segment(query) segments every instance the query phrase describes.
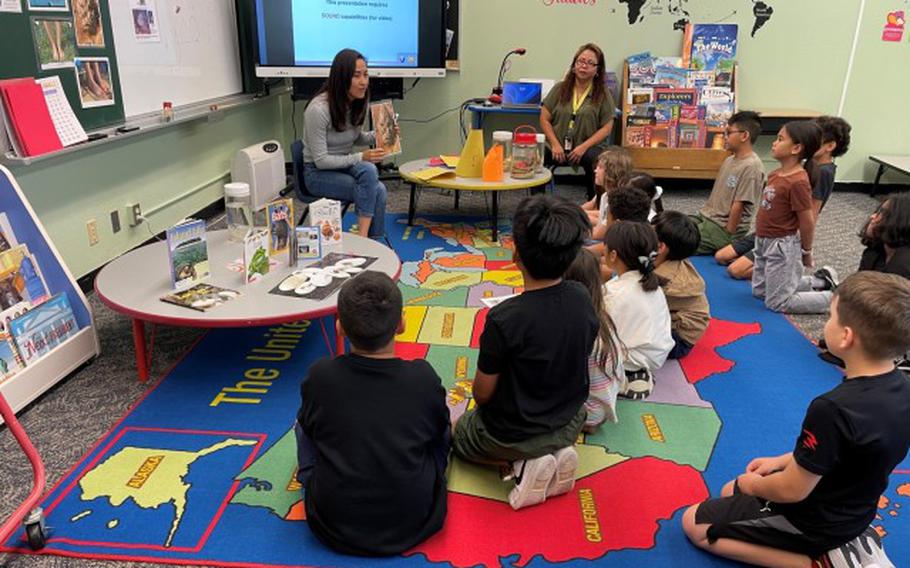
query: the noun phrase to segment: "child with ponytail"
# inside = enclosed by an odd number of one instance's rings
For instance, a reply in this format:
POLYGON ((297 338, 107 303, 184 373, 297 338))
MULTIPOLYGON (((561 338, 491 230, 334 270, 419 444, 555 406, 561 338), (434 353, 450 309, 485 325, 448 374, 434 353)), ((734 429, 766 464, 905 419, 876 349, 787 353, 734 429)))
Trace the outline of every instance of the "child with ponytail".
POLYGON ((766 186, 763 191, 756 219, 755 261, 752 278, 752 293, 773 311, 791 313, 826 313, 833 294, 831 290, 813 290, 813 276, 803 276, 803 267, 813 267, 812 247, 816 218, 811 189, 817 180, 818 172, 813 157, 820 147, 822 134, 819 126, 814 121, 790 121, 782 127, 772 145, 771 154, 782 166, 769 174, 766 186))
POLYGON ((674 345, 671 333, 671 321, 668 306, 663 292, 660 288, 660 279, 655 272, 655 262, 658 252, 658 240, 654 230, 648 223, 620 221, 610 225, 606 233, 604 258, 607 266, 616 276, 603 285, 606 309, 615 324, 618 337, 626 348, 623 363, 626 379, 619 396, 635 399, 643 399, 649 396, 653 388, 653 372, 663 365, 674 345))
POLYGON ((601 274, 601 265, 597 255, 587 249, 582 249, 564 275, 564 280, 579 282, 589 291, 599 322, 598 335, 588 361, 589 385, 589 394, 584 406, 587 412, 584 429, 588 433, 594 432, 604 422, 619 422, 615 410, 617 396, 624 379, 622 346, 619 340, 614 323, 605 307, 601 274))

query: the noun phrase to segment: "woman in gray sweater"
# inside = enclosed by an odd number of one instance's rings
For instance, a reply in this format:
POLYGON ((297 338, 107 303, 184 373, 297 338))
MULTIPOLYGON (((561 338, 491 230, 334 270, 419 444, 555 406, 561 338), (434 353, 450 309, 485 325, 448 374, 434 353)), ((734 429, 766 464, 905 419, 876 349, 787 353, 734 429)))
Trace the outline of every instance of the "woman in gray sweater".
POLYGON ((368 108, 369 80, 366 61, 360 53, 351 49, 344 49, 335 55, 328 79, 320 91, 310 102, 305 112, 304 137, 304 179, 310 193, 327 198, 354 201, 360 236, 379 237, 385 235, 384 220, 388 189, 379 181, 377 165, 386 155, 382 149, 367 149, 355 152, 353 146, 368 146, 375 143, 375 133, 362 131, 368 108))

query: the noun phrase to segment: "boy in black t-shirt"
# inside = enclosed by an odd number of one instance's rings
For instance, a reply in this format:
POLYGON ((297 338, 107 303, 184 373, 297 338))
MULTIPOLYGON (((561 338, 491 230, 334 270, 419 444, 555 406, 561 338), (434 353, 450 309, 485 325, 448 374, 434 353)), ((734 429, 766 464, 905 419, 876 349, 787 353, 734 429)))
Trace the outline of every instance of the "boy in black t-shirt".
POLYGON ((584 210, 564 199, 540 195, 524 199, 519 205, 513 221, 514 259, 524 278, 524 293, 491 308, 481 338, 473 394, 478 410, 464 414, 456 424, 453 443, 455 453, 466 460, 488 464, 509 466, 517 482, 509 495, 510 504, 516 509, 542 502, 548 497, 568 492, 574 485, 578 457, 573 446, 585 422, 584 404, 589 391, 587 363, 599 326, 588 291, 580 283, 563 281, 562 276, 591 232, 584 210))
POLYGON ((844 360, 846 377, 835 389, 814 399, 808 409, 794 451, 777 457, 756 458, 749 463, 745 472, 724 487, 721 497, 690 507, 683 516, 683 529, 697 547, 718 555, 761 566, 785 566, 821 568, 894 567, 885 555, 877 532, 869 525, 876 516, 878 501, 888 484, 889 473, 906 457, 910 443, 910 380, 893 365, 894 358, 910 349, 910 281, 891 274, 860 272, 849 277, 836 289, 824 333, 830 351, 844 360))
POLYGON ((297 417, 299 480, 304 486, 307 523, 314 534, 325 544, 341 553, 359 555, 394 555, 413 547, 441 529, 446 515, 446 486, 445 471, 450 443, 449 415, 440 378, 425 360, 404 361, 394 356, 394 335, 403 331, 402 296, 394 282, 383 273, 366 271, 346 282, 339 292, 337 332, 346 335, 352 345, 351 354, 321 359, 312 365, 301 387, 302 404, 297 417))

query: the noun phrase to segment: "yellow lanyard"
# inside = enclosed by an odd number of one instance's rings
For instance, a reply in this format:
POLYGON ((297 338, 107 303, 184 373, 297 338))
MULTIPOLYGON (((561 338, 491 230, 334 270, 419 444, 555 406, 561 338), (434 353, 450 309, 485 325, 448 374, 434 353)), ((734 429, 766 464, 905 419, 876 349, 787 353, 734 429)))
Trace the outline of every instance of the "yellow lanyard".
POLYGON ((570 130, 574 129, 576 115, 578 111, 591 91, 592 84, 589 84, 580 97, 577 96, 577 92, 573 89, 572 113, 568 127, 570 130))

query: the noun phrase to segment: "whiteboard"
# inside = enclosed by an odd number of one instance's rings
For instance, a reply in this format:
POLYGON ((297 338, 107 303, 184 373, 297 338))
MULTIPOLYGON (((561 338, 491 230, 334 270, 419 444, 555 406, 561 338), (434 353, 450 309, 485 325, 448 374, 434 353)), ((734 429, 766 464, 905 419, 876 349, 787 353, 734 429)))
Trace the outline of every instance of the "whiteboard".
POLYGON ((109 3, 125 116, 130 117, 151 112, 160 112, 164 101, 170 101, 175 107, 239 93, 242 89, 237 27, 234 0, 114 0, 109 3), (134 28, 132 9, 141 5, 154 8, 157 18, 157 34, 136 35, 134 28))

